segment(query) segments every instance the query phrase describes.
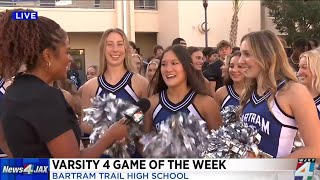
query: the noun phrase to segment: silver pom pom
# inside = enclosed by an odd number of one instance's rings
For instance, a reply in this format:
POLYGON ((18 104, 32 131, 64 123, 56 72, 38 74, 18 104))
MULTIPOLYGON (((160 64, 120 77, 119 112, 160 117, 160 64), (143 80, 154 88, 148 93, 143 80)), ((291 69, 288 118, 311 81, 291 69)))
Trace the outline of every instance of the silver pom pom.
POLYGON ((200 122, 200 120, 182 113, 178 113, 169 118, 161 124, 159 132, 152 132, 143 136, 140 140, 140 143, 144 145, 144 149, 143 150, 145 157, 150 158, 199 158, 201 153, 200 149, 198 147, 206 143, 206 137, 208 134, 205 124, 200 122))
POLYGON ((210 135, 208 137, 208 144, 204 144, 201 148, 202 152, 201 156, 205 158, 246 158, 249 156, 249 152, 255 153, 255 156, 268 158, 273 157, 268 154, 263 152, 258 149, 258 145, 261 140, 261 136, 258 132, 253 126, 249 126, 245 123, 241 121, 236 121, 236 111, 238 110, 238 106, 226 106, 221 112, 224 124, 222 127, 217 130, 212 130, 210 135))
POLYGON ((245 158, 248 156, 248 152, 253 152, 258 153, 257 150, 258 149, 257 145, 260 141, 260 135, 251 127, 240 121, 221 127, 220 129, 211 131, 211 133, 208 138, 210 143, 203 147, 204 151, 203 150, 202 156, 206 158, 245 158))
POLYGON ((230 106, 227 106, 220 111, 222 112, 220 112, 222 117, 223 123, 225 126, 232 123, 236 122, 237 110, 238 112, 239 106, 232 105, 228 105, 230 106))
POLYGON ((299 132, 298 131, 294 140, 292 152, 293 150, 293 152, 299 149, 300 148, 305 146, 304 142, 299 132))
MULTIPOLYGON (((116 98, 114 94, 109 93, 106 97, 106 95, 102 96, 103 97, 98 96, 92 99, 92 107, 88 108, 84 110, 85 116, 83 120, 93 127, 93 131, 90 136, 90 143, 92 144, 98 141, 102 137, 105 132, 111 125, 119 120, 124 117, 124 114, 129 114, 135 110, 140 108, 132 104, 121 99, 116 98)), ((135 142, 134 140, 141 136, 142 132, 139 124, 134 123, 130 123, 129 139, 127 144, 121 143, 115 143, 108 149, 103 154, 108 155, 115 158, 130 158, 135 151, 135 142)))

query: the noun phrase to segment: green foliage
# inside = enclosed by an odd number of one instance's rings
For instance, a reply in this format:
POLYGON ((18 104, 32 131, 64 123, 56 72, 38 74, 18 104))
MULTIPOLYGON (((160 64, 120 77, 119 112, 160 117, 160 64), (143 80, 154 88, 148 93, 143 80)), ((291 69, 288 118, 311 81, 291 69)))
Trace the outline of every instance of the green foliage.
POLYGON ((269 15, 274 17, 273 21, 276 25, 276 29, 280 32, 288 35, 286 40, 288 44, 292 44, 296 39, 301 38, 311 38, 320 39, 320 0, 315 0, 311 1, 305 0, 265 0, 262 4, 270 10, 269 15))

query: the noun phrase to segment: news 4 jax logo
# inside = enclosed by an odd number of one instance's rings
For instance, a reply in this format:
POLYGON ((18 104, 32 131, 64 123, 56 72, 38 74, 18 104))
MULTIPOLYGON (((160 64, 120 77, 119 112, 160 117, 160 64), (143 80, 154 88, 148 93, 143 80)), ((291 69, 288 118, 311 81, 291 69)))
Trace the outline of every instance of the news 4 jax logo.
POLYGON ((32 164, 26 164, 22 167, 5 166, 3 166, 3 168, 2 173, 19 174, 37 174, 48 173, 48 166, 36 166, 32 164))
POLYGON ((316 159, 311 159, 299 158, 298 161, 295 174, 295 180, 310 180, 314 179, 312 178, 314 173, 315 167, 315 163, 316 159))

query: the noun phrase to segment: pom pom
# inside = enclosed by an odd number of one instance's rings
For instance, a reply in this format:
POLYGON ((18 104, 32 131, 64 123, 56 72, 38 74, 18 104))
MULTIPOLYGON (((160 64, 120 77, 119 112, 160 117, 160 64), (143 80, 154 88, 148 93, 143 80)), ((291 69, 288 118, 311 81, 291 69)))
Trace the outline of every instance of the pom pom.
POLYGON ((208 158, 245 158, 248 156, 248 152, 254 151, 256 155, 258 153, 258 149, 257 145, 260 141, 260 135, 251 127, 240 121, 226 125, 217 130, 212 130, 208 138, 210 142, 204 146, 204 150, 202 156, 208 158))
POLYGON ((300 148, 305 146, 304 142, 299 132, 298 131, 294 140, 292 152, 293 150, 293 152, 299 149, 300 148))
MULTIPOLYGON (((116 97, 114 94, 109 93, 106 97, 106 95, 102 96, 103 97, 98 96, 92 99, 92 107, 88 108, 84 110, 85 116, 83 120, 93 127, 93 131, 90 136, 90 143, 92 144, 98 141, 112 124, 124 117, 124 114, 130 114, 139 108, 139 107, 132 104, 116 97)), ((130 158, 135 151, 135 144, 134 140, 141 136, 142 132, 139 124, 134 123, 130 123, 129 126, 130 126, 128 144, 116 142, 108 149, 104 152, 105 155, 109 155, 115 158, 130 158)))
POLYGON ((212 130, 208 138, 208 144, 204 144, 204 146, 200 147, 202 150, 201 156, 205 158, 247 158, 250 152, 254 153, 258 157, 270 158, 272 156, 259 150, 258 145, 261 140, 261 136, 258 132, 253 126, 249 126, 242 121, 236 121, 236 113, 238 109, 238 106, 232 106, 232 105, 224 108, 221 112, 222 117, 224 125, 217 130, 212 130))
POLYGON ((140 143, 144 145, 144 149, 143 150, 145 157, 150 158, 199 158, 201 153, 199 147, 205 144, 207 139, 205 138, 208 134, 205 123, 201 123, 201 121, 193 116, 189 116, 185 114, 179 112, 166 120, 161 123, 159 132, 152 132, 143 136, 140 140, 140 143))
POLYGON ((228 124, 235 123, 237 118, 236 119, 238 108, 239 110, 239 106, 231 105, 229 105, 222 109, 220 113, 221 113, 222 118, 224 126, 227 126, 228 124))

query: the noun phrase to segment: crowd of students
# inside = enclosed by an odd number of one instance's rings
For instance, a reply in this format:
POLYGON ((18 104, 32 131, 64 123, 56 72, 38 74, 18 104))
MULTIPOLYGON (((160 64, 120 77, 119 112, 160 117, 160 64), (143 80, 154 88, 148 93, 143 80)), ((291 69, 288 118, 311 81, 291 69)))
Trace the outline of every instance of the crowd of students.
POLYGON ((90 134, 93 128, 82 119, 84 115, 82 110, 91 106, 91 98, 105 94, 112 93, 118 97, 134 104, 143 98, 148 98, 151 103, 150 109, 146 112, 143 127, 144 132, 159 131, 161 122, 178 112, 191 114, 207 125, 209 130, 218 129, 222 124, 220 110, 229 105, 240 105, 240 120, 257 127, 262 138, 258 148, 274 157, 320 157, 320 99, 320 48, 303 53, 300 57, 298 73, 291 67, 284 47, 278 37, 270 31, 251 32, 242 38, 239 49, 233 49, 227 41, 220 41, 216 51, 201 50, 195 47, 188 47, 185 40, 178 38, 173 41, 173 45, 161 50, 160 45, 154 50, 155 57, 146 63, 146 72, 142 71, 144 64, 140 56, 121 29, 109 29, 102 35, 99 47, 99 74, 95 66, 88 68, 87 81, 73 94, 61 85, 66 81, 71 59, 68 34, 54 21, 42 16, 36 21, 14 21, 11 17, 14 10, 7 10, 0 15, 0 89, 1 110, 0 147, 10 157, 64 157, 75 158, 84 157, 88 158, 101 157, 105 149, 114 143, 121 141, 128 135, 128 127, 122 119, 110 127, 98 142, 80 150, 81 132, 90 134), (306 146, 292 152, 293 142, 298 130, 306 146), (26 70, 18 74, 21 65, 26 65, 26 70), (8 87, 5 82, 14 77, 12 84, 8 87), (214 59, 218 55, 220 59, 214 59))

